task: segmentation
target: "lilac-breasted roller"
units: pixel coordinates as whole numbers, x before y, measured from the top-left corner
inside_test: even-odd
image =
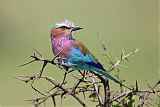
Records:
[[[77,40],[73,38],[73,32],[77,31],[78,30],[82,29],[81,27],[77,26],[75,26],[72,22],[65,20],[65,21],[57,23],[55,23],[55,24],[51,30],[51,35],[50,33],[51,38],[52,48],[54,55],[56,55],[60,58],[59,60],[60,64],[65,66],[74,70],[87,70],[92,72],[96,72],[101,74],[117,83],[118,83],[124,86],[122,83],[108,73],[100,63],[97,59],[87,48],[84,44]]]

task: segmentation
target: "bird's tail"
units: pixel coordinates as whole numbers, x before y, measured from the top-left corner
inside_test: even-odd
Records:
[[[132,89],[123,84],[118,80],[111,75],[106,71],[100,69],[96,69],[97,72],[103,75],[113,81],[131,90],[132,90]]]

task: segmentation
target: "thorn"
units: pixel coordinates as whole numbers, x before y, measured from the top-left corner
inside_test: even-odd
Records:
[[[30,78],[31,78],[31,76],[19,75],[18,77]],[[33,75],[33,77],[34,77],[34,76]]]
[[[137,48],[134,50],[134,54],[135,53],[141,50],[141,48]]]
[[[125,59],[129,62],[129,59],[126,57]]]
[[[96,32],[98,38],[100,43],[101,43],[102,47],[104,51],[107,51],[107,49],[104,42],[102,41],[100,37],[98,32]]]
[[[121,58],[120,56],[121,59],[119,60],[123,60],[123,53],[121,53]]]
[[[21,79],[22,78],[14,77],[14,76],[12,77],[23,82],[27,83],[29,81],[25,80]]]
[[[52,98],[53,103],[54,107],[56,107],[56,101],[55,96],[51,96]]]
[[[148,82],[145,80],[146,83],[150,90],[151,91],[155,94],[155,93],[154,89],[150,86]]]
[[[84,99],[86,99],[85,92],[83,90],[83,95]]]
[[[120,86],[121,85],[130,90],[134,90],[125,85],[120,82]]]
[[[122,55],[125,56],[124,50],[122,48]]]
[[[35,53],[39,53],[37,54],[42,57],[42,54],[39,52],[38,51],[35,47],[34,50],[37,52]]]
[[[21,67],[29,64],[35,61],[35,60],[35,59],[28,62],[18,66],[19,67]]]
[[[138,83],[136,79],[136,91],[138,91]]]
[[[129,67],[119,64],[117,65],[124,68],[128,68]]]
[[[151,88],[148,82],[145,80],[146,83],[149,88]]]

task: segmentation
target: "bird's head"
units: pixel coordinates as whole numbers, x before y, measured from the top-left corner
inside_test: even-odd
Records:
[[[56,23],[55,24],[51,30],[51,38],[54,37],[52,38],[58,37],[62,37],[71,36],[73,33],[74,32],[81,29],[84,29],[78,26],[75,26],[74,23],[67,20],[64,21]]]

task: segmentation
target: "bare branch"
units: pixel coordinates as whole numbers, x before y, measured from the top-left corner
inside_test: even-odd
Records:
[[[68,94],[72,96],[77,99],[78,102],[84,107],[86,107],[85,103],[74,93],[71,91],[70,91],[62,86],[59,84],[61,83],[59,83],[54,79],[50,77],[46,76],[42,76],[41,78],[44,78],[55,85]]]
[[[103,51],[104,49],[105,54],[104,54],[109,60],[111,64],[114,62],[109,54],[107,47],[106,48],[105,44],[100,37],[98,32],[97,31],[97,36],[99,41],[101,44]]]
[[[103,107],[103,103],[102,98],[100,94],[96,83],[95,77],[92,73],[92,76],[91,76],[93,84],[94,90],[97,96],[100,107]]]
[[[149,85],[148,84],[147,82],[148,87],[149,86],[149,89],[145,92],[149,92],[144,94],[143,93],[143,97],[141,101],[139,102],[138,107],[142,107],[143,106],[145,102],[148,98],[151,93],[155,93],[155,90],[154,89],[160,84],[160,80],[152,87]]]
[[[28,62],[18,66],[19,67],[21,67],[29,64],[37,60],[34,60],[36,59],[32,60]]]
[[[83,82],[85,77],[85,71],[84,71],[81,79],[79,79],[78,83],[74,85],[72,92],[76,92],[75,91],[81,82]]]
[[[133,51],[129,53],[126,55],[125,56],[123,49],[122,52],[121,57],[118,61],[117,59],[117,62],[110,67],[109,72],[113,70],[116,66],[120,65],[121,66],[120,64],[125,58],[128,62],[128,57],[136,53],[142,49],[133,49]]]
[[[77,100],[81,106],[86,107],[87,105],[79,96],[79,94],[83,94],[85,99],[85,93],[90,93],[95,95],[97,99],[95,100],[91,100],[91,101],[99,103],[97,106],[104,107],[109,107],[115,102],[116,102],[123,105],[128,106],[128,102],[129,98],[132,98],[132,96],[138,96],[139,98],[139,102],[138,107],[142,107],[144,104],[148,104],[150,106],[153,104],[149,102],[150,97],[149,99],[150,94],[155,93],[159,93],[160,91],[160,90],[156,90],[156,87],[160,84],[160,80],[153,86],[152,86],[147,83],[149,89],[145,90],[141,90],[139,89],[137,81],[136,80],[136,85],[134,89],[132,90],[119,92],[110,92],[109,80],[104,76],[100,74],[93,71],[88,72],[88,71],[84,72],[78,71],[81,73],[72,76],[77,82],[71,87],[65,87],[66,85],[62,83],[62,84],[56,80],[52,77],[47,76],[43,75],[42,74],[47,64],[49,63],[56,66],[64,71],[65,71],[64,65],[61,65],[58,60],[59,60],[59,55],[63,50],[58,53],[53,59],[54,60],[50,60],[46,58],[39,52],[35,49],[37,55],[37,57],[35,53],[34,55],[30,57],[34,59],[22,65],[19,66],[23,66],[31,63],[36,61],[43,62],[43,64],[38,74],[31,76],[29,76],[21,75],[17,77],[13,77],[15,78],[26,83],[30,83],[31,88],[36,92],[40,93],[40,97],[34,98],[36,99],[26,100],[28,101],[36,107],[40,107],[38,106],[43,103],[50,98],[52,98],[53,104],[55,107],[56,105],[56,96],[60,96],[64,97],[71,96]],[[112,59],[108,54],[107,51],[108,51],[101,39],[99,38],[102,44],[103,48],[106,52],[106,56],[107,54],[109,59],[112,66],[111,66],[109,71],[112,71],[116,66],[120,66],[124,67],[124,66],[120,64],[123,60],[128,60],[129,62],[128,57],[138,52],[141,49],[136,49],[129,53],[130,54],[125,55],[125,53],[122,49],[122,53],[119,60],[117,58],[115,64]],[[36,87],[34,86],[34,82],[39,80],[42,79],[52,84],[53,86],[51,89],[43,91],[43,93]],[[104,97],[100,96],[104,93]],[[110,98],[112,94],[113,98]],[[83,85],[80,84],[85,84]]]

